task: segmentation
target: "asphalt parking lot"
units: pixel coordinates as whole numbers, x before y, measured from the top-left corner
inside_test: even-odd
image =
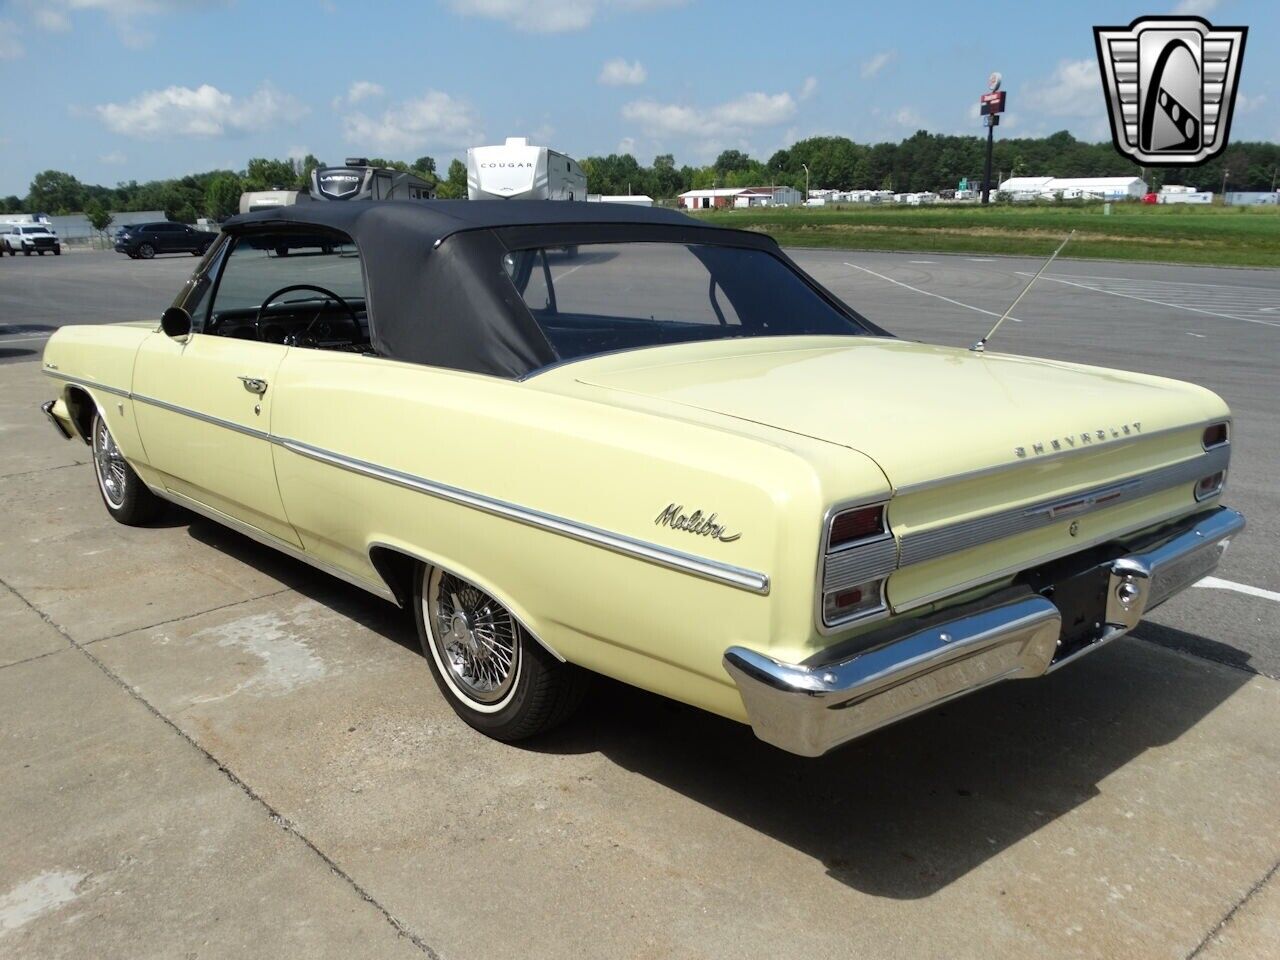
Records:
[[[1280,273],[1060,261],[1022,303],[991,348],[1193,379],[1222,393],[1237,416],[1228,498],[1251,522],[1211,582],[1171,600],[1134,634],[1042,681],[1004,684],[897,725],[816,761],[791,757],[756,741],[745,727],[603,681],[568,727],[522,748],[493,744],[457,722],[430,682],[410,622],[390,606],[204,520],[176,514],[149,530],[114,525],[101,508],[83,446],[57,439],[37,409],[52,392],[33,361],[58,325],[159,316],[195,263],[188,255],[133,262],[109,253],[5,260],[0,267],[0,536],[0,955],[18,957],[326,956],[553,957],[1005,957],[1246,958],[1275,956],[1280,924],[1280,483]],[[798,262],[870,318],[902,336],[965,345],[983,335],[1040,262],[1003,258],[793,251]]]

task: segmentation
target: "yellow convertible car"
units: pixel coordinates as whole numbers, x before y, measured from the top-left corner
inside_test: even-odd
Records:
[[[812,756],[898,719],[1000,680],[1041,676],[1133,629],[1145,612],[1210,572],[1244,518],[1220,504],[1230,453],[1230,410],[1213,392],[1153,376],[903,341],[868,322],[806,275],[766,236],[704,225],[674,212],[569,202],[371,202],[293,206],[232,219],[160,321],[60,328],[47,345],[43,368],[59,389],[44,409],[60,432],[90,445],[100,493],[112,517],[144,525],[166,500],[198,512],[413,611],[434,680],[461,719],[491,736],[510,741],[545,730],[569,714],[594,672],[748,723],[763,741]]]

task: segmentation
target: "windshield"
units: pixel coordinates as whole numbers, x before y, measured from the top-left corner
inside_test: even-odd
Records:
[[[25,235],[38,234],[45,234],[49,232],[46,227],[25,227],[20,228],[20,232]]]
[[[536,248],[509,252],[504,258],[505,269],[535,319],[561,359],[573,359],[622,349],[713,339],[805,335],[859,335],[868,332],[818,293],[797,272],[765,250],[697,244],[632,242],[583,245],[571,248]]]

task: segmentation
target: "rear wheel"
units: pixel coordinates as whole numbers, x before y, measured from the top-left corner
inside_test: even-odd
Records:
[[[502,604],[480,588],[442,568],[423,566],[415,582],[415,615],[420,641],[437,685],[457,715],[476,730],[501,741],[515,741],[543,733],[564,721],[580,703],[586,684],[586,675],[577,667],[559,661],[541,646]]]
[[[145,485],[124,458],[101,415],[95,412],[91,429],[92,455],[100,493],[111,516],[120,523],[133,526],[145,524],[159,513],[163,504]]]
[[[154,257],[156,251],[152,244],[148,243],[143,243],[138,248],[138,255],[144,259],[150,259]]]

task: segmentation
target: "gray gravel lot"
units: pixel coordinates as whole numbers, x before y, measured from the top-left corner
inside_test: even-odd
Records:
[[[51,392],[34,362],[48,333],[61,324],[158,317],[195,263],[188,255],[136,262],[108,253],[0,263],[0,560],[0,956],[643,957],[1253,958],[1273,955],[1280,922],[1280,739],[1280,601],[1212,586],[1174,598],[1134,635],[1042,681],[1003,684],[888,729],[813,762],[759,744],[744,727],[602,681],[575,722],[524,748],[496,745],[462,727],[434,691],[408,621],[392,607],[204,520],[176,515],[152,529],[124,529],[104,516],[82,445],[58,441],[36,408]],[[1192,379],[1223,393],[1237,414],[1229,498],[1251,522],[1217,574],[1224,583],[1280,594],[1278,447],[1280,443],[1280,273],[1061,261],[1000,332],[993,348]],[[901,336],[965,345],[983,334],[1039,262],[1000,258],[793,251],[798,262],[866,315]]]

